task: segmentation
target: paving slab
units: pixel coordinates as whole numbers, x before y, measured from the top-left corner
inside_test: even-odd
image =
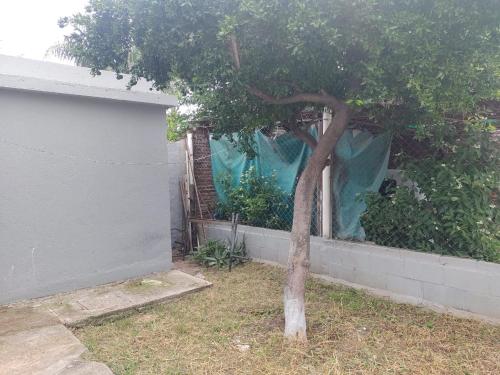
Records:
[[[125,282],[104,285],[93,288],[77,290],[73,292],[48,297],[38,301],[39,305],[38,309],[54,315],[65,325],[74,327],[86,324],[90,321],[105,317],[132,309],[136,309],[151,304],[157,303],[208,287],[212,284],[205,280],[197,278],[177,270],[149,275],[147,277],[129,280]]]
[[[18,332],[0,337],[0,374],[5,375],[37,374],[41,375],[50,374],[57,374],[72,362],[80,357],[87,349],[67,328],[60,324],[51,326],[41,327]]]
[[[55,315],[48,311],[41,311],[31,306],[20,306],[16,307],[8,306],[0,306],[0,337],[9,334],[20,331],[28,330],[41,327],[59,324],[59,321]]]
[[[85,360],[80,357],[88,351],[66,326],[80,326],[92,321],[111,315],[157,303],[211,286],[210,282],[177,270],[159,273],[118,283],[114,283],[9,305],[0,307],[0,375],[112,375],[111,370],[104,364]]]

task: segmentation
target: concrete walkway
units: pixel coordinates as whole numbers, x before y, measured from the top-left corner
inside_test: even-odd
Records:
[[[112,375],[111,371],[105,364],[83,360],[81,356],[88,351],[66,326],[75,327],[104,319],[110,315],[160,302],[208,287],[212,283],[177,270],[164,273],[159,273],[120,283],[115,283],[34,300],[26,301],[11,305],[0,307],[0,375]]]

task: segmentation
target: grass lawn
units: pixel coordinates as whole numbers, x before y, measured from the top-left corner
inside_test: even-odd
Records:
[[[116,374],[418,374],[500,374],[500,327],[434,313],[409,305],[397,304],[347,288],[328,284],[312,279],[308,281],[307,292],[308,345],[289,346],[281,336],[284,324],[281,299],[284,270],[274,267],[251,263],[236,268],[233,272],[210,270],[203,271],[207,279],[214,283],[213,287],[166,304],[154,306],[142,312],[122,316],[98,326],[88,326],[74,331],[90,350],[90,358],[107,363]]]

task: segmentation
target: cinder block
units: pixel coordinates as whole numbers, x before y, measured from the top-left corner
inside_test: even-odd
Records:
[[[425,300],[434,303],[445,305],[445,301],[447,300],[447,293],[449,288],[441,284],[437,284],[429,282],[422,282],[423,298]]]
[[[347,267],[367,269],[370,269],[371,265],[371,258],[369,254],[360,252],[352,251],[345,249],[336,249],[335,254],[338,259],[343,266]]]
[[[230,235],[230,230],[231,229],[220,226],[210,226],[209,225],[207,234],[209,238],[218,240],[223,241],[227,239]]]
[[[368,254],[369,264],[368,270],[372,273],[397,275],[398,276],[406,277],[405,273],[404,264],[404,260],[397,255],[393,254],[385,254],[380,254],[382,255],[374,254]]]
[[[328,276],[350,282],[355,282],[355,271],[353,267],[347,267],[338,263],[331,262],[327,264],[328,272]]]
[[[448,256],[439,256],[439,261],[442,265],[450,267],[461,268],[463,268],[467,270],[478,270],[480,266],[479,264],[478,266],[479,261],[472,259],[463,258]]]
[[[484,273],[463,268],[459,268],[451,266],[444,266],[444,285],[452,287],[459,289],[476,292],[483,295],[489,295],[489,287],[490,281],[488,275]]]
[[[269,251],[274,251],[277,246],[281,245],[280,240],[276,238],[272,237],[268,235],[264,235],[260,233],[254,234],[256,233],[252,234],[249,234],[253,236],[256,242],[261,247],[266,248],[264,249],[269,248]]]
[[[482,272],[486,272],[493,276],[498,278],[500,284],[500,264],[498,263],[487,262],[481,261],[477,261],[475,264],[477,270]]]
[[[396,257],[400,256],[401,249],[380,246],[369,243],[356,242],[352,241],[335,240],[335,247],[340,249],[365,253],[388,256],[392,256]]]
[[[405,277],[413,279],[432,283],[437,284],[444,284],[444,266],[438,263],[434,262],[425,262],[425,261],[413,258],[404,258],[404,266],[403,273]]]
[[[311,248],[310,256],[311,264],[311,271],[315,273],[324,274],[328,274],[328,268],[327,266],[330,259],[328,259],[329,254],[326,248],[319,246],[314,247],[316,248]]]
[[[354,277],[353,279],[355,283],[373,288],[385,290],[386,288],[388,275],[386,273],[376,272],[371,272],[366,270],[360,269],[355,269],[354,272]]]
[[[423,298],[423,291],[422,282],[415,280],[393,275],[386,275],[386,289],[395,293],[403,295],[411,296],[417,298]]]
[[[495,318],[500,319],[500,298],[496,297],[479,295],[473,292],[463,291],[464,297],[463,305],[462,309],[466,311],[477,313],[487,316]]]
[[[311,249],[315,248],[319,248],[323,246],[324,246],[324,239],[320,238],[322,237],[311,236],[310,239]]]
[[[262,243],[261,236],[257,236],[251,233],[249,233],[245,230],[241,230],[242,235],[244,232],[244,237],[243,236],[240,238],[244,238],[245,243],[246,249],[248,253],[252,253],[257,252],[257,251],[262,245]]]
[[[459,289],[452,287],[430,283],[423,282],[422,284],[424,299],[428,301],[436,303],[444,306],[453,308],[461,310],[471,311],[466,309],[471,306],[469,302],[468,304],[465,297],[470,297],[469,292]]]
[[[274,262],[279,263],[279,253],[276,248],[262,247],[261,250],[261,259],[262,259]]]
[[[500,298],[496,297],[481,295],[473,292],[446,286],[429,283],[423,283],[424,297],[425,300],[445,306],[495,318],[500,318]]]
[[[246,247],[247,256],[251,258],[261,259],[265,259],[262,255],[263,252],[261,247],[252,247],[250,248]]]
[[[287,265],[288,263],[289,249],[287,248],[280,248],[278,251],[278,262],[283,265]]]
[[[500,276],[499,276],[495,274],[489,274],[488,276],[489,290],[489,294],[492,296],[496,297],[500,297]]]
[[[272,245],[274,244],[270,241],[266,241],[268,242],[266,243],[261,242],[260,251],[261,249],[261,254],[260,258],[266,260],[275,262],[279,262],[279,249],[275,246]],[[261,238],[259,242],[263,240]]]

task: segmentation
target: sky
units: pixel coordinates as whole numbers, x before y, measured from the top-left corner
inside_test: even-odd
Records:
[[[53,56],[45,56],[47,49],[58,42],[62,41],[64,34],[69,32],[68,29],[60,29],[57,23],[58,19],[63,16],[69,16],[83,10],[89,0],[0,0],[0,54],[24,57],[39,60],[62,62]]]

